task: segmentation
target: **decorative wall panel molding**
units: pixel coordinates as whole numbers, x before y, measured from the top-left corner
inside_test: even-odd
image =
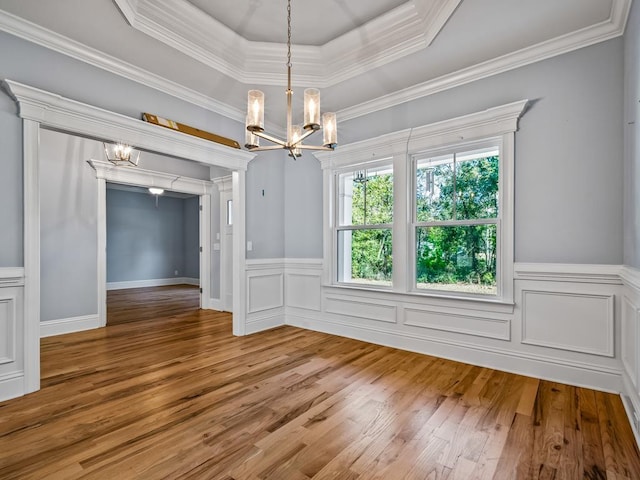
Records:
[[[421,308],[404,307],[404,325],[466,334],[503,340],[510,340],[510,319],[501,319],[493,317],[469,315],[430,310]]]
[[[15,294],[6,294],[0,288],[0,365],[12,363],[16,361],[16,348],[17,326],[17,307],[16,303],[17,299]]]
[[[622,302],[622,327],[621,350],[621,358],[623,366],[629,377],[636,391],[638,391],[638,356],[640,345],[639,329],[640,321],[640,309],[625,295]]]
[[[275,271],[269,270],[264,272],[251,272],[247,274],[247,313],[250,314],[284,307],[284,274],[280,271]],[[247,322],[251,321],[250,317]]]
[[[286,306],[319,312],[321,309],[321,281],[322,271],[311,273],[295,273],[287,271],[285,280],[286,290]]]
[[[533,290],[523,289],[521,298],[522,320],[522,343],[609,357],[614,357],[614,296],[569,292]]]
[[[366,300],[348,296],[331,294],[325,296],[325,312],[334,314],[387,323],[397,324],[397,308],[395,303],[369,299]]]

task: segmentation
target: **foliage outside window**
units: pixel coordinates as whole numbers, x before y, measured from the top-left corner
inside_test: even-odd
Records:
[[[415,269],[415,285],[418,290],[442,290],[476,294],[497,295],[497,273],[499,213],[499,146],[492,146],[431,156],[423,155],[415,157],[414,201]]]
[[[392,234],[393,212],[393,172],[390,164],[337,174],[337,190],[339,194],[337,238],[338,252],[338,282],[372,285],[391,286],[392,274]]]

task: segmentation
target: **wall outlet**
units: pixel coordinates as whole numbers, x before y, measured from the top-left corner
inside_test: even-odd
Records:
[[[247,251],[252,251],[252,241],[247,241]]]
[[[179,271],[177,270],[176,271],[175,269],[174,274],[176,277],[179,273]]]

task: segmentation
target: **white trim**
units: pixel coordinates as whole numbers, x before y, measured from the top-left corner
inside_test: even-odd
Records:
[[[259,332],[286,325],[283,313],[278,311],[277,313],[269,314],[258,317],[255,317],[247,321],[245,333],[247,335]]]
[[[137,66],[59,34],[36,24],[4,11],[0,10],[0,29],[15,36],[96,67],[182,100],[239,122],[244,122],[246,113],[238,109],[220,101]]]
[[[294,86],[314,85],[324,89],[428,47],[462,0],[440,0],[427,2],[423,0],[411,0],[320,46],[295,45],[297,63]],[[200,62],[244,84],[283,85],[287,80],[281,64],[281,57],[286,45],[276,43],[249,41],[214,18],[205,15],[190,3],[182,0],[139,0],[133,5],[130,0],[115,0],[132,27],[170,46]]]
[[[2,84],[4,88],[14,100],[19,103],[19,113],[20,117],[38,122],[46,126],[94,138],[127,143],[139,148],[235,170],[246,170],[248,162],[255,157],[254,153],[228,147],[190,135],[73,100],[29,86],[5,79]]]
[[[200,285],[200,280],[197,278],[181,277],[175,277],[171,278],[153,279],[113,282],[106,282],[106,291],[117,290],[162,286],[179,285],[192,285],[196,286]]]
[[[531,263],[526,263],[516,262],[514,265],[514,279],[519,280],[567,281],[591,283],[602,283],[621,284],[621,275],[624,270],[620,265],[583,264]]]
[[[409,257],[415,254],[412,212],[413,158],[416,154],[435,149],[472,147],[476,142],[490,140],[500,147],[499,187],[500,195],[499,216],[496,220],[499,238],[498,245],[497,296],[491,296],[488,300],[505,304],[513,304],[514,220],[514,198],[515,132],[518,128],[518,121],[528,105],[529,100],[521,100],[470,114],[345,145],[336,151],[313,153],[319,160],[323,169],[324,261],[324,284],[328,286],[343,286],[338,281],[337,263],[338,255],[337,233],[340,228],[337,224],[339,202],[338,197],[339,190],[337,177],[341,171],[376,164],[384,159],[394,165],[394,217],[397,221],[393,224],[393,292],[397,294],[417,294],[415,286],[415,272]],[[420,291],[420,295],[433,295],[444,296],[444,292],[432,291]],[[479,298],[455,292],[458,298]],[[373,290],[373,287],[358,286],[358,288]]]
[[[23,371],[13,372],[6,375],[0,375],[0,402],[22,396],[26,394],[25,377]]]
[[[613,0],[609,19],[581,29],[469,67],[438,77],[381,97],[342,109],[337,112],[340,121],[346,121],[495,75],[623,35],[632,0]],[[244,122],[245,113],[234,107],[97,50],[4,11],[0,11],[0,29],[16,36],[79,60],[237,121]],[[297,46],[302,50],[296,77],[303,84],[321,87],[332,82],[338,82],[361,73],[361,67],[356,65],[351,56],[345,58],[335,73],[324,66],[333,65],[330,48],[326,45],[328,60],[323,58],[319,70],[306,72],[301,68],[311,60],[306,48]],[[260,57],[258,76],[252,79],[240,80],[246,83],[267,84],[270,77],[272,84],[282,85],[281,50],[276,44],[277,56],[271,45],[261,44],[252,50]],[[457,4],[456,0],[451,0],[444,3],[431,22],[433,29],[422,26],[423,31],[437,32],[442,26]],[[399,52],[389,52],[379,57],[370,45],[368,60],[369,67],[376,67],[398,58]],[[129,0],[118,0],[122,11],[133,26],[137,23],[133,18],[136,2]],[[278,63],[277,70],[271,75],[267,75],[266,65]],[[233,51],[225,47],[224,55],[231,51],[236,52],[239,44],[235,42]],[[429,33],[423,41],[426,47],[432,39]],[[204,31],[206,35],[213,31],[219,36],[220,29]],[[182,49],[182,53],[193,55],[192,51]],[[397,35],[403,34],[403,29],[397,29]],[[215,40],[207,45],[218,45]],[[346,62],[353,62],[352,69]],[[193,21],[185,24],[192,27]],[[412,28],[405,31],[415,33]],[[348,53],[350,49],[342,49]],[[241,75],[233,77],[241,79]]]
[[[211,243],[210,238],[211,232],[210,225],[211,219],[210,210],[212,183],[213,182],[138,168],[118,167],[107,161],[91,159],[87,161],[95,171],[98,184],[97,220],[98,264],[97,270],[98,274],[97,284],[98,292],[98,313],[102,326],[106,325],[106,290],[121,288],[136,288],[132,286],[116,287],[109,288],[106,279],[106,181],[145,187],[150,187],[154,186],[178,192],[199,195],[199,240],[201,247],[201,251],[199,255],[200,277],[196,283],[201,287],[200,308],[208,308],[207,300],[210,296],[210,255]],[[169,280],[175,283],[179,279],[151,279],[142,281],[139,287],[165,285],[168,283],[156,283]],[[126,284],[131,282],[121,282]],[[186,283],[182,281],[177,283]]]
[[[220,299],[210,298],[208,304],[208,309],[213,310],[220,311],[224,311],[221,300]]]
[[[39,390],[40,386],[40,243],[40,221],[39,124],[33,120],[23,119],[23,142],[24,222],[24,272],[25,276],[24,295],[24,390],[24,394]]]
[[[620,270],[620,276],[624,284],[636,290],[640,291],[640,269],[628,266],[623,266]]]
[[[521,343],[564,350],[609,357],[614,357],[614,295],[600,295],[584,293],[557,291],[539,290],[522,288],[521,293],[521,314],[522,328]],[[527,326],[527,296],[531,294],[538,295],[573,298],[576,299],[584,298],[602,300],[606,303],[607,314],[606,319],[606,337],[604,340],[606,347],[602,349],[588,348],[578,345],[565,344],[555,341],[547,341],[528,337]]]
[[[212,246],[211,235],[211,188],[209,188],[209,193],[199,196],[199,218],[198,222],[199,230],[199,278],[184,278],[185,284],[196,285],[200,287],[199,301],[201,309],[210,309],[209,300],[211,292],[211,250]]]
[[[0,267],[0,286],[17,286],[24,285],[24,267]]]
[[[246,215],[245,211],[246,201],[246,173],[243,169],[232,172],[232,180],[233,222],[233,244],[232,248],[233,254],[233,285],[232,289],[233,295],[233,334],[239,336],[248,334],[246,323],[246,303],[247,289],[245,276],[246,262]]]
[[[94,329],[102,327],[98,314],[91,315],[88,315],[62,319],[50,320],[41,322],[41,328],[40,332],[41,338],[77,332]]]
[[[136,167],[118,167],[105,160],[99,160],[91,159],[87,161],[96,172],[96,178],[116,183],[130,185],[146,187],[157,187],[177,192],[195,195],[210,195],[212,186],[212,182],[178,175],[144,169]]]
[[[518,127],[518,121],[524,112],[529,102],[527,99],[414,128],[394,132],[353,143],[340,146],[338,150],[326,152],[313,152],[314,156],[320,161],[322,169],[334,169],[343,168],[394,156],[418,153],[423,150],[468,142],[484,138],[496,137],[517,131]]]
[[[476,64],[406,88],[338,111],[337,116],[343,122],[376,112],[470,83],[576,50],[623,35],[632,0],[613,0],[610,17],[603,21],[567,34]]]
[[[220,260],[219,295],[220,296],[217,310],[224,311],[228,310],[227,304],[228,286],[231,280],[227,278],[226,270],[224,262],[227,255],[232,254],[233,248],[233,239],[228,245],[227,232],[230,227],[227,224],[227,201],[232,200],[233,192],[233,180],[231,175],[219,177],[211,181],[217,186],[219,193],[219,233],[220,237],[219,242],[220,246],[219,255]],[[231,234],[233,237],[233,229]]]
[[[463,362],[470,364],[533,377],[616,393],[621,390],[621,373],[619,369],[596,364],[571,360],[564,358],[506,349],[488,345],[481,345],[463,341],[403,331],[392,331],[387,328],[375,327],[369,324],[350,324],[340,319],[324,318],[320,320],[314,318],[291,314],[285,319],[288,325],[355,339],[372,343]]]

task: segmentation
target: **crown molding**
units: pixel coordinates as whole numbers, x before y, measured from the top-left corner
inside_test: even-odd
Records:
[[[608,19],[593,25],[522,49],[424,82],[372,100],[339,110],[337,114],[340,121],[346,121],[369,114],[479,80],[515,69],[623,35],[632,0],[613,0],[610,15]]]
[[[136,66],[40,26],[4,11],[0,10],[0,30],[75,59],[136,82],[226,117],[244,124],[246,113],[227,104],[193,90]]]
[[[312,84],[321,88],[326,88],[400,58],[428,47],[462,0],[411,0],[394,9],[320,46],[294,45],[295,71],[294,85],[301,86]],[[284,44],[249,41],[212,17],[205,15],[196,7],[185,0],[114,0],[131,26],[218,71],[247,84],[282,85],[287,81],[283,60],[286,48]]]
[[[594,25],[446,75],[439,77],[375,99],[342,109],[337,112],[339,121],[343,122],[495,75],[622,35],[626,24],[632,0],[613,0],[609,19]],[[245,112],[222,102],[92,48],[4,11],[0,10],[0,30],[84,62],[242,123],[245,119]],[[257,84],[281,84],[282,69],[280,64],[277,70],[269,73],[268,69],[278,58],[281,63],[282,46],[257,42],[253,47],[260,58],[255,65],[256,69],[262,68]],[[114,0],[129,23],[135,24],[140,20],[136,13],[147,0]],[[431,19],[441,28],[461,0],[442,0]],[[296,60],[296,77],[299,77],[298,68],[309,71],[305,64],[313,64],[313,50],[319,47],[303,47],[294,45]],[[313,73],[299,78],[306,84],[321,86],[321,82],[317,81],[318,75]],[[330,42],[323,47],[330,49]],[[423,15],[423,11],[418,8],[419,15]],[[333,65],[332,58],[326,64]],[[277,131],[277,126],[269,129]],[[423,3],[414,3],[420,7]],[[426,37],[425,42],[431,41]]]
[[[156,187],[177,192],[196,195],[202,195],[211,194],[213,183],[209,181],[192,178],[174,174],[143,169],[136,167],[124,167],[116,166],[107,161],[101,160],[91,159],[87,161],[96,172],[96,178],[102,179],[120,184],[148,187]]]
[[[141,149],[163,153],[200,162],[207,165],[213,165],[236,170],[246,170],[249,161],[255,157],[255,153],[232,148],[133,118],[69,99],[49,92],[8,80],[3,80],[2,87],[19,104],[19,117],[31,120],[52,128],[106,141],[123,142]]]
[[[368,139],[341,146],[339,150],[328,152],[314,152],[313,154],[320,162],[322,169],[332,169],[356,165],[363,163],[386,158],[399,154],[418,151],[463,141],[471,141],[479,138],[494,137],[517,131],[519,119],[524,112],[529,101],[522,100],[411,129],[407,129],[383,135],[372,139]]]

